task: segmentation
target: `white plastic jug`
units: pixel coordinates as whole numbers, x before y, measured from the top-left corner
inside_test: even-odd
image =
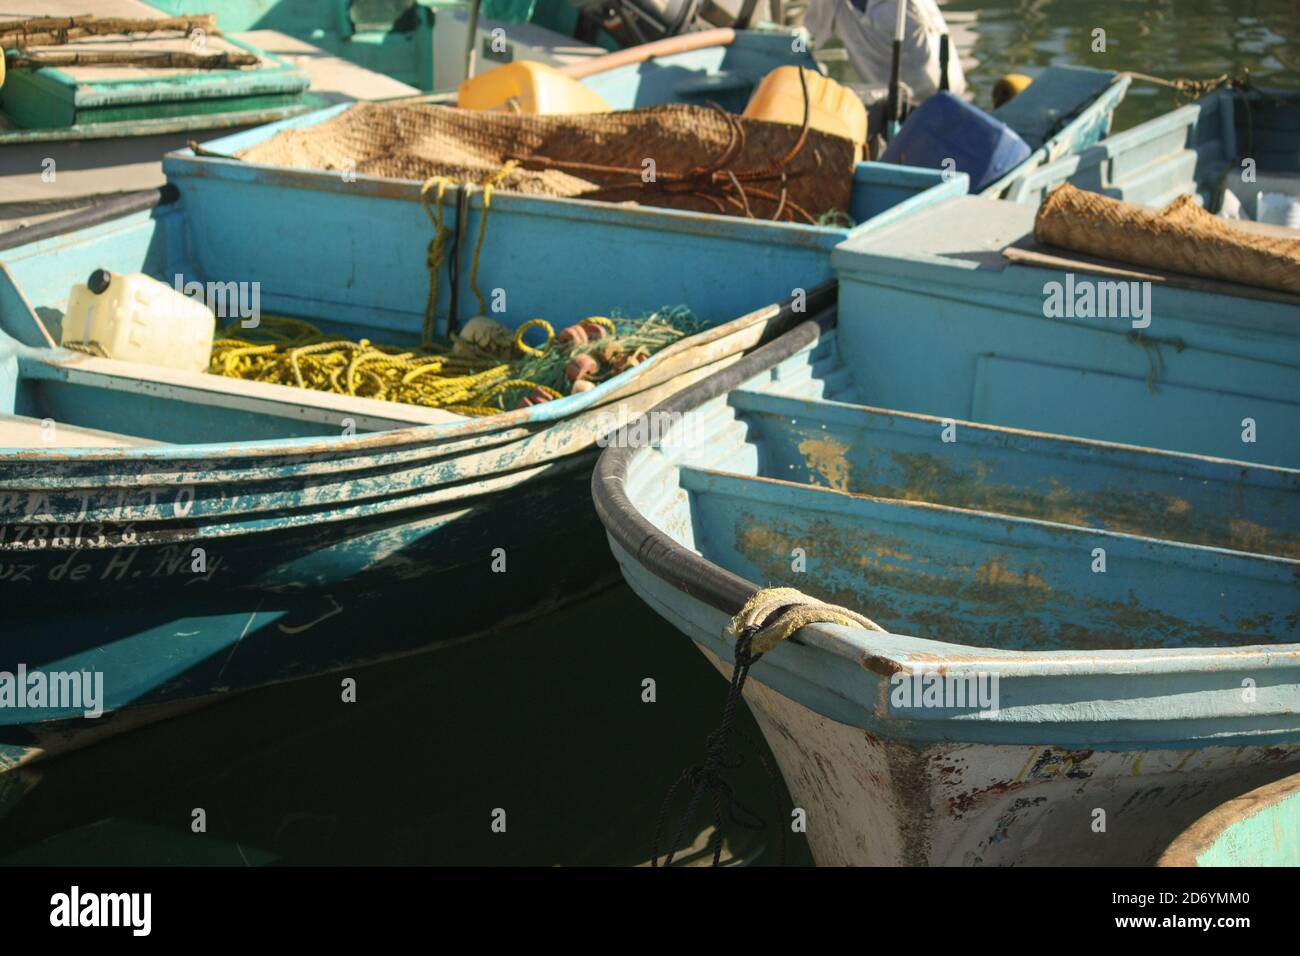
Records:
[[[193,371],[205,371],[209,365],[215,329],[215,317],[206,304],[188,297],[166,284],[140,273],[118,274],[99,269],[83,284],[79,283],[72,288],[60,338],[60,344],[95,345],[109,358]]]
[[[1257,196],[1257,220],[1264,223],[1286,226],[1293,229],[1300,229],[1300,198],[1280,193],[1260,191]]]

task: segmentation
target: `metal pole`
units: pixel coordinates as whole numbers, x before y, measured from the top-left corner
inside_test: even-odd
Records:
[[[950,46],[950,41],[949,34],[945,32],[941,35],[940,40],[939,58],[940,60],[940,82],[939,87],[942,92],[950,89],[949,74]]]
[[[901,100],[900,91],[900,80],[902,47],[905,31],[907,0],[898,0],[898,12],[893,47],[888,106],[888,121],[885,138],[891,138],[900,125]]]
[[[466,42],[465,61],[465,79],[471,78],[474,74],[477,49],[477,26],[480,12],[481,0],[470,0],[467,25],[468,29]]]

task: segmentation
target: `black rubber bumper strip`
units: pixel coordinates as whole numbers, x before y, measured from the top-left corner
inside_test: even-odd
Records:
[[[173,203],[180,197],[175,186],[169,183],[157,188],[126,193],[115,194],[108,198],[92,202],[89,206],[27,226],[0,233],[0,252],[45,239],[66,234],[142,211]]]
[[[603,452],[592,475],[593,504],[609,536],[651,572],[680,591],[734,616],[756,589],[754,584],[716,565],[678,543],[647,520],[631,502],[626,493],[626,479],[633,457],[647,449],[613,446]],[[808,297],[807,319],[729,367],[670,398],[646,414],[683,415],[724,394],[812,344],[835,325],[836,287],[833,283],[815,290]],[[783,313],[792,313],[790,299],[782,305]]]

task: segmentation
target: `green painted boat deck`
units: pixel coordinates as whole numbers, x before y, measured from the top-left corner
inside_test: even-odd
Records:
[[[151,132],[150,125],[180,118],[195,120],[200,129],[206,118],[240,114],[262,122],[272,114],[289,115],[317,104],[304,99],[310,83],[307,74],[283,59],[229,34],[202,38],[201,52],[245,52],[260,58],[259,66],[232,70],[163,69],[148,67],[86,66],[10,71],[0,94],[0,126],[19,131],[71,130],[80,132],[95,127],[139,124]],[[44,51],[163,50],[193,53],[196,40],[173,33],[155,36],[87,38],[61,47],[35,48]],[[80,0],[10,0],[0,14],[0,21],[36,16],[74,16],[88,12]],[[160,18],[162,13],[140,0],[100,0],[92,10],[97,17]]]

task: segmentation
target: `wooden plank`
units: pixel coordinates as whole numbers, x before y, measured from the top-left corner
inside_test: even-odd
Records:
[[[1023,240],[1002,250],[1003,257],[1014,263],[1045,269],[1073,271],[1112,276],[1131,280],[1157,282],[1171,287],[1227,296],[1296,305],[1300,305],[1300,295],[1166,271],[1151,271],[1088,256],[1058,247],[1037,243],[1030,235]]]
[[[54,448],[117,447],[127,446],[138,447],[163,445],[164,443],[135,436],[76,426],[50,420],[20,415],[0,414],[0,448]]]
[[[317,391],[121,361],[71,352],[70,358],[46,359],[25,368],[27,374],[44,378],[64,378],[67,382],[112,390],[154,394],[163,399],[174,397],[197,403],[240,408],[261,413],[336,424],[344,417],[351,417],[360,432],[422,424],[440,424],[466,421],[465,417],[444,410]]]

